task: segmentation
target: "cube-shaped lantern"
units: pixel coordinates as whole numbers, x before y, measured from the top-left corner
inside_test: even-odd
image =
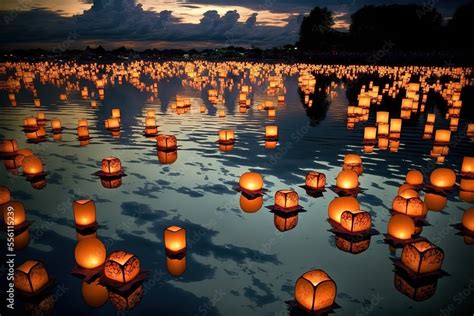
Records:
[[[277,139],[278,137],[278,126],[274,125],[269,125],[265,127],[265,138],[268,139]]]
[[[219,143],[227,144],[234,143],[235,139],[235,134],[233,130],[220,130],[219,133]]]
[[[453,187],[455,183],[456,179],[456,175],[455,173],[452,169],[446,168],[438,168],[434,170],[433,170],[430,175],[430,183],[435,187],[443,189],[447,189]]]
[[[176,149],[177,147],[177,140],[175,136],[173,135],[169,135],[161,134],[157,136],[157,147],[161,150],[167,150]]]
[[[335,283],[328,274],[321,270],[317,269],[317,270],[308,271],[299,278],[295,284],[294,297],[299,306],[308,311],[313,312],[325,309],[331,307],[334,303],[337,290]]]
[[[367,231],[371,228],[371,218],[370,213],[363,211],[344,211],[341,215],[340,219],[340,223],[343,228],[349,232],[353,233],[357,233]]]
[[[342,189],[348,190],[352,190],[358,188],[359,185],[358,180],[358,173],[350,169],[344,169],[339,172],[339,173],[336,179],[336,187]]]
[[[15,288],[25,293],[32,294],[36,294],[44,288],[49,282],[49,278],[48,273],[44,264],[38,261],[34,260],[28,260],[16,268],[15,272],[14,279]]]
[[[0,153],[7,154],[11,154],[16,152],[17,150],[18,152],[18,146],[16,140],[12,139],[7,139],[9,140],[1,140],[0,143]]]
[[[444,257],[444,253],[442,249],[433,244],[426,240],[422,241],[419,241],[407,244],[404,247],[401,256],[401,260],[402,264],[412,271],[417,274],[422,274],[434,272],[441,269],[442,264]]]
[[[299,198],[297,192],[289,189],[284,189],[286,190],[280,190],[275,193],[275,207],[276,207],[283,210],[292,210],[298,208],[299,204],[298,203]]]
[[[426,206],[420,198],[416,197],[409,198],[405,198],[401,196],[396,196],[392,203],[392,210],[399,213],[405,214],[409,216],[418,217],[426,216],[428,210]]]
[[[115,175],[121,173],[122,169],[121,163],[120,159],[115,157],[110,156],[108,157],[107,157],[102,160],[101,169],[104,175]]]
[[[140,263],[138,258],[134,255],[130,253],[123,251],[115,251],[110,254],[105,263],[104,270],[104,275],[109,279],[121,283],[127,283],[133,280],[137,277],[140,272]]]
[[[178,254],[183,253],[186,249],[186,233],[185,229],[177,226],[168,226],[164,231],[164,241],[166,252],[170,254]]]
[[[325,188],[326,182],[326,178],[325,174],[313,171],[311,171],[307,173],[305,181],[305,184],[308,189],[318,190],[322,190]]]
[[[9,201],[1,205],[1,208],[4,220],[5,225],[9,226],[13,226],[16,228],[20,227],[26,220],[26,214],[25,209],[23,203],[16,201]]]

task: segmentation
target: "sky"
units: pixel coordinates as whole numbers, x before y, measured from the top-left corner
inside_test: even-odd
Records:
[[[326,7],[334,12],[335,22],[334,29],[347,30],[350,24],[350,14],[365,5],[373,4],[410,3],[414,2],[427,7],[434,7],[448,20],[456,8],[467,0],[426,0],[422,1],[408,0],[391,1],[355,0],[212,0],[0,0],[0,42],[3,49],[28,48],[63,49],[84,48],[88,45],[95,46],[100,45],[109,49],[124,46],[137,49],[155,48],[160,49],[167,48],[198,49],[224,47],[228,45],[266,48],[293,44],[297,41],[299,29],[303,16],[316,6]]]

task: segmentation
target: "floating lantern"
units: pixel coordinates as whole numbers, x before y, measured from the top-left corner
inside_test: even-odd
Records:
[[[265,149],[275,149],[277,146],[278,142],[275,140],[265,140]]]
[[[465,156],[463,159],[462,165],[461,168],[461,173],[464,174],[473,174],[474,172],[474,157]]]
[[[97,108],[97,101],[95,100],[91,100],[90,104],[91,108],[95,108],[93,109]]]
[[[398,195],[406,199],[415,198],[419,198],[419,193],[415,190],[410,188],[406,188],[402,190],[399,189],[399,193]]]
[[[337,291],[335,282],[330,277],[328,274],[321,270],[318,269],[307,272],[300,277],[295,284],[294,297],[299,306],[308,311],[313,312],[325,309],[331,307],[334,303]]]
[[[100,307],[106,303],[108,299],[109,293],[106,287],[100,284],[99,281],[101,279],[97,279],[92,282],[88,283],[84,281],[82,283],[82,296],[86,304],[91,307],[96,308]]]
[[[185,273],[186,269],[186,256],[184,255],[179,257],[174,257],[166,256],[166,261],[167,269],[169,274],[174,277],[178,277]]]
[[[405,183],[415,186],[419,186],[423,184],[424,179],[423,174],[421,171],[417,170],[410,170],[406,175]]]
[[[362,160],[360,156],[356,154],[346,154],[344,157],[343,165],[343,169],[349,169],[354,171],[359,175],[361,175],[363,171],[362,162]]]
[[[397,136],[399,137],[400,131],[401,133],[402,123],[402,119],[401,119],[394,118],[390,119],[390,132],[394,137]]]
[[[27,260],[22,264],[15,269],[14,282],[15,288],[23,292],[31,295],[36,294],[42,290],[49,282],[49,278],[48,273],[44,264],[38,261],[34,260]]]
[[[54,132],[61,131],[62,127],[61,125],[61,121],[58,119],[55,118],[51,120],[51,128],[53,131]]]
[[[429,113],[427,116],[426,124],[434,124],[435,122],[436,117],[434,113]]]
[[[444,253],[442,249],[438,247],[426,240],[421,241],[410,243],[404,246],[401,256],[401,260],[402,264],[412,271],[417,274],[423,274],[437,271],[441,268],[444,257]]]
[[[474,192],[472,192],[460,190],[459,193],[459,198],[463,201],[470,203],[473,203],[474,201]]]
[[[358,201],[356,198],[349,196],[345,197],[336,197],[329,203],[328,208],[328,217],[335,222],[340,223],[341,221],[341,216],[344,211],[351,211],[355,212],[360,211],[360,206]]]
[[[464,213],[462,219],[462,225],[468,230],[472,232],[474,232],[474,208],[468,208]]]
[[[376,123],[379,124],[383,123],[384,124],[388,124],[389,122],[389,112],[383,111],[378,111],[376,114]]]
[[[243,194],[241,194],[240,199],[240,208],[246,213],[254,213],[260,210],[263,204],[263,198],[262,196],[258,196],[254,198],[249,198],[247,197]]]
[[[127,283],[133,280],[137,277],[140,272],[140,263],[138,258],[134,255],[130,253],[123,251],[115,251],[110,254],[105,263],[104,270],[104,275],[109,279],[121,283]]]
[[[409,109],[402,109],[400,115],[401,119],[410,119],[411,115],[411,110]]]
[[[364,141],[369,142],[374,141],[376,140],[377,132],[377,128],[375,127],[365,127],[364,130]]]
[[[424,133],[426,135],[431,135],[434,131],[434,125],[427,125],[429,124],[425,125],[424,130],[423,134]]]
[[[394,214],[390,219],[388,223],[388,235],[398,239],[405,240],[411,239],[413,234],[415,233],[415,224],[412,218],[407,215],[403,214]]]
[[[158,150],[157,153],[158,159],[161,164],[173,164],[177,159],[177,151],[162,151]]]
[[[177,148],[177,140],[175,136],[171,135],[170,135],[161,134],[157,136],[157,146],[159,150],[172,150]]]
[[[1,140],[0,143],[0,153],[3,154],[13,154],[17,152],[18,150],[18,146],[16,140],[12,139],[8,139],[6,140]]]
[[[115,118],[120,119],[121,117],[121,113],[119,108],[113,108],[112,111],[112,118]]]
[[[274,125],[267,125],[269,126],[265,126],[265,138],[268,139],[278,139],[278,126]]]
[[[88,127],[88,120],[86,119],[79,119],[78,122],[78,127]]]
[[[0,205],[4,204],[8,202],[10,202],[11,198],[11,194],[10,190],[6,187],[2,186],[0,186]]]
[[[322,190],[325,188],[326,182],[326,178],[325,174],[313,171],[311,171],[307,173],[305,181],[306,188],[316,190]]]
[[[26,215],[25,210],[23,203],[22,203],[18,201],[10,201],[2,205],[3,214],[4,220],[5,225],[9,226],[12,225],[16,228],[17,228],[24,223],[25,223],[26,219]]]
[[[386,150],[388,147],[389,143],[389,139],[387,138],[379,138],[378,141],[378,145],[379,149],[384,150]]]
[[[200,113],[206,113],[206,109],[207,110],[206,106],[202,105],[200,107]]]
[[[275,207],[279,208],[280,209],[288,211],[291,210],[298,208],[298,200],[299,198],[297,192],[290,189],[286,189],[284,190],[278,190],[275,194]]]
[[[59,96],[60,101],[66,101],[67,99],[67,94],[63,93],[62,92]]]
[[[43,173],[43,162],[38,156],[32,155],[31,156],[25,157],[22,164],[23,172],[28,176],[35,176],[40,174]]]
[[[369,108],[371,103],[371,97],[369,96],[360,96],[358,100],[358,106],[362,108]]]
[[[274,109],[269,109],[267,113],[268,117],[275,117],[276,115],[276,110]]]
[[[96,223],[96,209],[94,201],[90,200],[77,200],[73,202],[73,212],[74,216],[75,224],[79,226],[86,226],[91,225]]]
[[[115,130],[120,129],[120,120],[117,118],[109,118],[105,120],[105,128],[109,130]]]
[[[257,193],[261,191],[263,187],[263,180],[262,176],[258,173],[254,172],[244,172],[240,177],[239,181],[239,185],[241,189],[252,193]]]
[[[408,109],[410,109],[410,111],[413,107],[413,99],[409,98],[403,98],[402,101],[401,108],[405,110]]]
[[[78,241],[75,248],[75,258],[76,262],[81,268],[88,269],[94,269],[99,267],[104,264],[106,257],[106,249],[103,243],[99,239],[95,238],[86,238]]]
[[[377,127],[377,132],[380,137],[385,137],[389,135],[389,124],[383,123],[379,123]]]
[[[108,175],[109,176],[119,174],[122,172],[122,168],[120,159],[115,157],[110,156],[103,159],[101,165],[101,169],[104,175]]]
[[[186,233],[185,229],[177,226],[168,226],[164,231],[164,240],[165,248],[168,253],[173,255],[183,253],[186,249]]]
[[[341,214],[340,219],[340,223],[343,228],[348,231],[352,233],[357,233],[367,231],[371,228],[371,217],[370,213],[363,211],[355,210],[351,211],[347,210]]]
[[[32,129],[38,128],[37,118],[35,117],[27,117],[23,120],[24,126],[25,128]]]
[[[43,112],[37,112],[37,121],[45,121],[46,119],[45,113]]]
[[[156,128],[156,121],[155,117],[147,117],[145,120],[145,124],[146,128]]]
[[[288,217],[284,214],[274,213],[274,224],[277,229],[282,232],[288,231],[296,227],[298,223],[298,213],[291,213]]]
[[[427,209],[422,200],[417,197],[407,198],[400,196],[396,196],[392,203],[392,210],[396,212],[412,216],[418,217],[426,215]]]
[[[430,176],[430,183],[435,187],[443,189],[447,189],[453,187],[455,183],[456,179],[456,175],[453,170],[452,170],[448,168],[438,168],[434,170],[433,170]]]
[[[219,143],[227,144],[231,144],[235,142],[235,135],[233,130],[220,130],[219,133]]]
[[[474,192],[474,178],[461,178],[460,183],[460,189],[464,191],[473,192]]]
[[[358,175],[355,171],[348,169],[344,169],[339,172],[339,173],[336,179],[336,187],[342,189],[350,190],[358,188],[359,183],[358,182]]]
[[[451,135],[451,131],[449,130],[438,129],[435,133],[435,143],[442,144],[446,144],[450,142]]]
[[[38,108],[41,107],[41,103],[40,99],[35,98],[34,101],[34,106]]]
[[[114,308],[119,311],[125,311],[133,309],[141,300],[144,294],[144,288],[142,284],[141,284],[136,287],[131,288],[133,289],[125,292],[124,293],[111,291],[109,293],[109,300]]]
[[[89,131],[88,127],[84,126],[81,126],[77,128],[77,135],[79,139],[88,139],[90,137],[89,132]]]
[[[439,195],[434,193],[425,193],[424,200],[424,202],[426,206],[429,210],[437,212],[440,211],[446,207],[447,203],[447,197],[443,195]]]

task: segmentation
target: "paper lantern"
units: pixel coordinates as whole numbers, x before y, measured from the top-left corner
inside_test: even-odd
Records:
[[[371,228],[371,218],[370,213],[363,211],[355,210],[351,211],[347,210],[341,214],[340,219],[340,223],[343,228],[348,231],[352,233],[357,233],[366,231]]]
[[[419,193],[415,190],[411,188],[406,188],[402,190],[399,190],[399,194],[398,195],[406,199],[415,198],[419,198]]]
[[[343,169],[349,169],[355,171],[360,176],[363,172],[362,160],[360,156],[356,154],[346,154],[344,157],[343,165]]]
[[[121,115],[120,109],[118,108],[113,108],[112,111],[112,118],[116,118],[120,119]]]
[[[29,176],[33,176],[41,174],[43,171],[43,162],[38,156],[32,155],[31,156],[25,157],[22,164],[23,170],[24,173]]]
[[[344,169],[339,172],[339,173],[336,179],[336,186],[341,189],[345,189],[350,190],[355,189],[359,186],[358,179],[358,175],[355,171],[348,169]]]
[[[155,128],[156,126],[156,121],[155,117],[147,117],[145,120],[145,126],[148,128]]]
[[[79,139],[84,139],[89,138],[89,131],[88,127],[84,126],[81,126],[77,128],[77,134]]]
[[[325,188],[326,182],[326,178],[325,174],[313,171],[311,171],[307,173],[305,181],[305,184],[307,188],[315,190],[322,190]]]
[[[460,183],[460,189],[464,191],[473,192],[474,192],[474,178],[461,178]]]
[[[298,223],[298,213],[292,213],[288,216],[284,214],[274,213],[274,224],[277,229],[282,232],[288,231],[296,227]]]
[[[240,199],[240,208],[246,213],[254,213],[260,210],[263,204],[263,198],[262,196],[258,196],[254,198],[248,198],[243,194],[241,194]]]
[[[23,224],[26,220],[26,216],[25,209],[23,203],[22,203],[18,201],[10,201],[2,205],[2,208],[4,221],[5,225],[9,226],[12,225],[16,227],[18,227]]]
[[[78,122],[78,127],[88,127],[88,120],[86,119],[79,119]]]
[[[96,308],[100,307],[106,303],[109,296],[109,292],[106,287],[100,284],[99,281],[101,279],[97,279],[89,283],[82,281],[82,296],[86,304],[91,307]]]
[[[438,168],[434,170],[433,170],[430,176],[430,184],[438,188],[445,189],[453,187],[455,183],[456,179],[456,175],[453,170],[452,170],[448,168]]]
[[[370,245],[370,236],[362,239],[357,236],[359,238],[350,238],[343,235],[336,234],[335,237],[335,243],[337,248],[345,252],[356,254],[360,253],[368,249]]]
[[[424,200],[424,202],[427,208],[432,211],[440,211],[446,207],[447,203],[447,197],[443,195],[439,195],[434,193],[425,193]]]
[[[356,198],[349,196],[345,197],[336,197],[329,203],[328,208],[328,217],[337,223],[341,223],[341,216],[344,211],[353,211],[355,212],[360,210],[360,206],[358,201]]]
[[[410,109],[410,111],[413,107],[413,99],[409,98],[403,98],[402,101],[401,108],[404,109]]]
[[[233,130],[220,130],[219,133],[219,142],[225,144],[227,144],[234,143],[235,139],[235,135]]]
[[[424,130],[423,134],[424,133],[426,135],[431,135],[433,133],[434,129],[434,125],[425,125]],[[430,137],[431,139],[431,136]]]
[[[15,269],[14,280],[15,288],[25,293],[31,294],[36,294],[42,290],[49,282],[49,278],[48,273],[44,264],[38,261],[34,260],[27,260],[22,264]]]
[[[265,140],[265,148],[268,149],[275,149],[277,146],[278,142],[275,140]]]
[[[401,256],[401,260],[402,264],[412,271],[417,274],[423,274],[433,272],[441,269],[442,264],[444,257],[444,253],[442,249],[438,247],[426,240],[406,244],[403,249]]]
[[[148,110],[146,113],[146,117],[149,118],[155,118],[156,114],[156,111],[154,110]]]
[[[377,132],[377,128],[375,127],[365,127],[364,130],[364,141],[374,141],[376,140]]]
[[[94,201],[90,200],[77,200],[73,202],[73,212],[74,216],[75,224],[81,226],[86,226],[91,225],[96,223],[96,209]]]
[[[274,109],[269,109],[267,113],[268,115],[268,117],[275,117],[276,115],[276,110]]]
[[[427,113],[427,118],[426,123],[429,124],[434,124],[435,122],[436,117],[434,113],[429,113],[428,115]]]
[[[287,189],[283,190],[278,190],[275,194],[275,207],[276,207],[283,210],[292,210],[298,207],[298,200],[299,198],[297,192],[290,189]]]
[[[95,108],[93,109],[97,108],[97,101],[95,100],[91,100],[90,104],[91,108]]]
[[[62,128],[61,123],[62,122],[58,119],[55,118],[51,120],[51,129],[54,131],[60,131]]]
[[[265,138],[268,139],[277,139],[278,137],[278,126],[274,125],[267,125],[269,126],[265,126]]]
[[[240,188],[246,191],[255,193],[261,191],[263,187],[263,180],[262,176],[258,173],[254,172],[245,172],[240,176],[239,183]]]
[[[0,143],[0,153],[5,154],[11,154],[15,153],[18,149],[18,146],[16,140],[12,139],[7,139],[9,140],[1,140]]]
[[[11,198],[11,194],[10,190],[6,187],[2,186],[0,186],[0,205],[4,204],[8,202],[10,202]]]
[[[105,128],[111,130],[116,130],[120,128],[120,120],[117,118],[109,118],[105,120]]]
[[[162,151],[158,150],[157,153],[159,162],[162,164],[171,164],[177,161],[177,151]]]
[[[390,119],[390,133],[392,133],[396,134],[401,132],[402,124],[402,119],[401,119],[394,118]]]
[[[370,107],[371,101],[371,97],[369,96],[359,96],[358,102],[358,106],[363,108],[367,108]]]
[[[183,253],[186,249],[186,233],[185,229],[177,226],[168,226],[164,231],[164,242],[167,253],[172,254],[178,254]]]
[[[411,239],[413,234],[415,233],[415,224],[412,218],[407,215],[403,214],[394,214],[390,219],[388,223],[388,235],[398,239],[405,240]]]
[[[444,144],[446,144],[450,142],[451,135],[451,131],[449,130],[438,129],[435,133],[435,143]]]
[[[461,173],[468,174],[474,173],[474,157],[465,156],[463,159],[462,165],[461,168]]]
[[[175,136],[171,135],[169,135],[161,134],[157,136],[157,147],[160,149],[165,150],[176,149],[177,147],[177,140]]]
[[[121,162],[120,159],[115,157],[110,156],[103,159],[101,164],[101,168],[102,172],[106,175],[109,175],[120,174],[122,170]]]
[[[464,213],[462,219],[462,225],[468,230],[472,232],[474,232],[474,208],[468,208]]]
[[[75,248],[75,258],[77,265],[85,269],[94,269],[101,266],[104,262],[106,258],[106,249],[103,243],[99,239],[95,238],[86,238],[78,241]]]
[[[389,112],[383,111],[377,111],[376,114],[376,123],[378,124],[382,123],[387,124],[389,123]]]
[[[166,261],[167,269],[169,274],[174,277],[178,277],[184,274],[186,270],[186,256],[184,255],[182,256],[176,257],[170,256],[166,256]]]
[[[135,287],[132,287],[132,289],[125,292],[124,293],[111,291],[109,293],[109,300],[114,308],[119,311],[125,311],[133,309],[141,300],[144,294],[144,288],[142,284]]]
[[[406,181],[406,183],[411,185],[418,186],[422,185],[424,180],[423,174],[421,171],[417,170],[410,170],[406,175],[405,183]]]
[[[422,200],[417,197],[407,198],[400,196],[396,196],[392,203],[392,210],[396,212],[412,216],[418,217],[426,215],[427,209]]]
[[[37,121],[45,121],[46,119],[45,113],[43,112],[37,112]]]
[[[377,133],[379,136],[380,137],[385,137],[389,135],[389,125],[385,123],[379,123],[377,127]]]
[[[37,128],[38,126],[37,120],[36,117],[27,117],[23,120],[25,128]]]
[[[321,270],[317,269],[306,272],[306,273],[299,277],[295,285],[294,295],[295,299],[299,306],[308,311],[311,312],[322,310],[331,307],[334,303],[337,290],[335,283],[328,274]]]
[[[134,255],[130,253],[123,251],[115,251],[110,254],[105,263],[104,270],[104,275],[109,279],[118,282],[123,283],[127,283],[133,280],[137,277],[140,272],[140,263],[138,258]]]

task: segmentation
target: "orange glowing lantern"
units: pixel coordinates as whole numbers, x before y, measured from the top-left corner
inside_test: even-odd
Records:
[[[286,189],[284,190],[280,190],[275,193],[275,207],[276,207],[283,210],[292,210],[298,208],[298,200],[299,198],[297,192],[290,189]]]
[[[25,157],[22,165],[23,171],[26,175],[31,176],[39,175],[39,174],[43,173],[43,162],[38,156],[32,155],[31,156]]]
[[[174,277],[178,277],[185,273],[186,269],[186,256],[184,255],[182,256],[177,257],[171,256],[166,256],[166,261],[167,269],[170,275]]]
[[[426,124],[434,124],[435,122],[436,117],[434,113],[429,113],[427,116]]]
[[[363,211],[356,210],[352,211],[346,210],[341,214],[340,219],[340,223],[343,228],[348,231],[352,233],[357,233],[366,231],[371,228],[371,217],[370,213]]]
[[[223,110],[219,110],[218,112],[218,116],[221,118],[225,117],[225,111]]]
[[[472,232],[474,232],[474,208],[468,208],[464,213],[462,219],[462,225],[468,230]]]
[[[45,113],[43,112],[37,112],[37,121],[45,121],[46,119]]]
[[[405,110],[408,109],[410,109],[410,111],[413,107],[413,99],[409,98],[403,98],[402,101],[401,108]]]
[[[140,262],[138,258],[134,255],[130,253],[123,251],[115,251],[110,254],[105,263],[104,270],[104,275],[109,279],[118,282],[123,283],[127,283],[135,279],[139,275],[140,271]]]
[[[240,208],[246,213],[254,213],[260,210],[263,204],[263,198],[262,196],[258,196],[254,198],[249,198],[247,197],[243,194],[241,194],[240,199]]]
[[[158,159],[161,164],[173,164],[177,159],[177,151],[162,151],[158,150],[157,155],[158,153]]]
[[[51,129],[54,131],[60,131],[62,128],[61,123],[62,122],[58,119],[55,118],[51,120]]]
[[[334,303],[337,290],[335,282],[330,277],[328,274],[321,270],[318,269],[307,272],[300,277],[295,284],[294,297],[299,306],[308,311],[313,312],[325,309],[331,307]]]
[[[112,118],[115,118],[120,119],[121,117],[121,113],[119,108],[113,108],[112,111]]]
[[[1,140],[0,143],[0,153],[5,154],[12,154],[18,151],[18,146],[16,140],[12,139],[7,139],[9,140]]]
[[[474,192],[472,192],[460,190],[459,193],[459,198],[463,201],[467,202],[472,203],[474,202]]]
[[[402,190],[399,189],[399,193],[398,195],[406,199],[415,198],[419,198],[419,193],[415,190],[410,188],[406,188]]]
[[[156,121],[155,117],[147,117],[145,120],[145,124],[146,128],[155,128],[156,126]]]
[[[79,119],[78,122],[78,127],[88,127],[88,120],[86,119]]]
[[[376,140],[377,132],[377,128],[375,127],[365,127],[364,130],[364,141],[371,142],[369,141],[374,141]]]
[[[395,138],[395,136],[399,136],[400,131],[401,133],[402,123],[402,119],[401,119],[394,118],[390,119],[390,132]]]
[[[115,157],[110,156],[105,158],[104,158],[101,165],[102,165],[101,169],[104,174],[107,175],[114,175],[119,174],[122,172],[122,168],[120,159]]]
[[[235,134],[233,130],[220,130],[219,133],[219,143],[228,144],[234,143],[235,139]]]
[[[106,287],[100,284],[99,281],[101,279],[97,279],[92,282],[88,283],[84,281],[82,283],[82,296],[86,304],[91,307],[97,308],[105,304],[108,300],[109,292]]]
[[[389,124],[383,123],[379,123],[377,127],[377,132],[380,137],[385,137],[389,135]]]
[[[2,205],[2,206],[4,221],[5,225],[9,226],[13,226],[17,228],[24,223],[25,223],[26,219],[26,215],[24,206],[21,202],[17,201],[10,201],[8,202]]]
[[[265,140],[265,148],[268,149],[275,149],[277,146],[278,142],[275,140]]]
[[[392,203],[392,210],[396,212],[416,217],[425,216],[428,209],[426,207],[422,200],[417,197],[407,198],[400,196],[396,196]]]
[[[287,215],[279,213],[275,213],[274,216],[274,224],[277,229],[282,232],[288,231],[296,227],[298,223],[298,214],[296,213],[290,213],[290,215]]]
[[[336,187],[343,189],[350,190],[358,188],[359,183],[358,182],[358,175],[355,171],[348,169],[344,169],[339,172],[339,173],[336,179]]]
[[[325,188],[326,182],[326,178],[325,174],[313,171],[311,171],[307,173],[305,181],[305,184],[308,189],[318,190],[322,190]]]
[[[252,172],[247,172],[242,174],[239,180],[239,184],[240,188],[244,190],[249,192],[256,193],[262,190],[263,186],[263,180],[262,176],[258,173]]]
[[[24,123],[24,127],[29,128],[37,128],[38,126],[37,120],[36,117],[26,117],[23,121]]]
[[[438,129],[435,133],[435,143],[442,144],[446,144],[450,142],[451,135],[451,131],[449,130]]]
[[[358,201],[356,198],[349,196],[345,197],[337,197],[330,202],[328,206],[328,217],[335,222],[340,223],[341,221],[341,216],[343,212],[347,211],[351,211],[355,212],[360,211],[360,206]]]
[[[90,237],[92,238],[85,238],[78,241],[75,248],[75,258],[77,265],[85,269],[94,269],[99,267],[104,264],[106,257],[106,249],[103,243],[99,239]]]
[[[186,249],[186,233],[185,229],[177,226],[168,226],[164,231],[164,240],[165,248],[168,253],[173,255],[183,253]]]
[[[278,137],[278,126],[274,125],[267,125],[269,126],[265,126],[265,138],[268,139],[277,139]]]
[[[398,239],[404,240],[408,240],[412,238],[412,236],[415,232],[415,224],[412,218],[407,215],[403,214],[394,214],[390,219],[388,223],[388,235]]]
[[[376,114],[376,123],[379,124],[383,123],[384,124],[388,124],[389,122],[389,112],[383,111],[378,111]]]
[[[442,264],[444,257],[444,253],[442,249],[438,247],[426,240],[410,243],[404,246],[401,256],[401,261],[406,267],[412,271],[417,274],[423,274],[433,272],[441,269]]]
[[[424,198],[424,202],[427,208],[432,211],[440,211],[446,207],[447,203],[447,197],[443,195],[439,195],[434,193],[426,193]]]
[[[473,192],[474,192],[474,179],[470,178],[461,178],[460,183],[460,189],[464,191]]]
[[[275,117],[276,115],[276,110],[274,109],[269,109],[267,113],[268,115],[268,117]]]
[[[113,118],[113,117],[105,120],[105,128],[111,130],[115,130],[120,129],[120,120],[117,118]]]
[[[22,264],[15,269],[14,282],[15,288],[25,293],[32,294],[36,294],[46,287],[49,282],[49,278],[48,273],[44,264],[38,261],[34,260],[27,260]]]
[[[177,140],[175,136],[171,135],[170,135],[161,134],[157,136],[157,145],[158,149],[163,150],[169,150],[176,149],[177,147]]]
[[[344,157],[343,165],[343,169],[349,169],[354,171],[359,175],[361,175],[363,171],[362,162],[362,160],[360,156],[356,154],[346,154]]]
[[[77,128],[77,134],[79,139],[87,139],[91,136],[89,136],[89,131],[88,127],[84,126],[81,126]]]
[[[2,186],[0,186],[0,205],[4,204],[8,202],[10,202],[11,198],[11,194],[10,190],[6,187]]]
[[[456,180],[456,176],[455,172],[451,169],[447,168],[438,168],[434,170],[433,170],[430,176],[430,184],[438,188],[445,189],[446,189],[450,188],[454,186]]]
[[[408,184],[415,186],[419,186],[423,184],[424,179],[423,174],[421,171],[417,170],[410,170],[406,175],[406,180],[404,181]]]
[[[77,200],[73,202],[73,212],[74,216],[75,224],[79,226],[86,226],[91,225],[96,223],[96,209],[94,201],[90,200]]]
[[[465,156],[463,159],[462,165],[461,168],[461,173],[464,174],[473,174],[474,172],[474,157]]]

